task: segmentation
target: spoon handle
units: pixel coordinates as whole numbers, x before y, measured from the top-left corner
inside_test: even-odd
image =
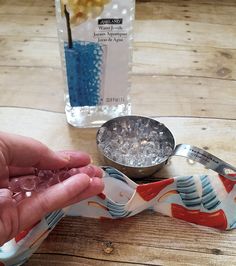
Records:
[[[182,156],[197,162],[203,165],[208,169],[210,169],[227,178],[233,181],[236,181],[236,175],[231,175],[236,173],[236,168],[233,166],[225,162],[217,157],[206,151],[200,148],[186,144],[178,144],[175,149],[172,155],[173,156]]]

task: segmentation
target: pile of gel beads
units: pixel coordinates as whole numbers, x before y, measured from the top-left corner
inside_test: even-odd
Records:
[[[15,177],[10,179],[9,187],[8,188],[14,193],[25,193],[29,192],[28,195],[30,195],[34,192],[40,192],[46,189],[51,186],[61,182],[73,175],[80,173],[80,169],[78,168],[72,168],[72,169],[50,170],[35,170],[35,174],[30,175],[21,177]]]
[[[132,119],[121,118],[111,124],[105,124],[99,129],[97,137],[97,143],[99,148],[107,158],[126,166],[135,167],[148,167],[162,162],[168,158],[173,152],[173,143],[171,140],[170,136],[166,131],[166,127],[162,124],[155,121],[156,123],[146,118],[141,117],[138,119]]]

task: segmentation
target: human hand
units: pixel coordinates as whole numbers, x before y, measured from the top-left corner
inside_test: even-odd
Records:
[[[0,132],[0,245],[13,238],[20,232],[30,227],[40,220],[45,215],[50,212],[67,206],[100,193],[103,189],[104,185],[101,178],[103,174],[102,170],[98,167],[90,165],[90,159],[89,155],[83,152],[63,151],[65,152],[54,152],[41,143],[30,138]],[[35,173],[35,168],[40,169],[49,169],[53,170],[65,168],[79,168],[80,173],[70,177],[62,182],[54,185],[44,190],[37,193],[33,193],[31,197],[26,197],[19,201],[14,198],[12,192],[8,188],[10,180],[17,176],[21,178]]]

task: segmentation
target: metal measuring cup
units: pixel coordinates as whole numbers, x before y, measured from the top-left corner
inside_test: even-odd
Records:
[[[154,119],[148,117],[131,115],[132,116],[123,116],[112,119],[104,123],[97,132],[96,140],[99,153],[107,164],[116,168],[130,177],[135,178],[140,178],[150,176],[162,168],[167,162],[170,157],[175,156],[181,156],[199,163],[205,166],[205,168],[213,170],[223,176],[232,180],[236,180],[236,178],[229,175],[232,173],[236,173],[236,168],[227,163],[206,151],[200,148],[186,144],[181,144],[175,145],[174,137],[170,130],[162,123]],[[139,140],[143,138],[148,142],[148,135],[145,136],[139,135],[142,131],[138,130],[143,127],[147,129],[147,132],[155,132],[158,136],[161,132],[162,136],[159,143],[161,146],[164,141],[169,148],[168,151],[158,158],[158,160],[151,163],[142,165],[132,164],[128,161],[122,161],[118,160],[112,155],[121,153],[122,145],[130,141],[129,136],[135,137]],[[123,139],[123,143],[117,143],[116,147],[110,153],[106,151],[106,148],[112,140],[115,144],[115,140],[116,137],[122,138],[124,135],[128,139]],[[152,151],[158,155],[158,149],[154,146]],[[119,126],[119,131],[113,134],[117,129]],[[128,131],[131,134],[127,134]],[[143,156],[147,156],[145,153]]]

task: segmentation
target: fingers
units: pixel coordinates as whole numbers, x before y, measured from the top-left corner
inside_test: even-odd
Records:
[[[92,196],[96,195],[102,192],[104,188],[104,183],[100,177],[95,177],[91,178],[85,174],[79,174],[69,178],[61,183],[55,185],[49,188],[43,192],[36,194],[29,198],[24,199],[18,203],[19,211],[20,230],[23,230],[28,227],[32,225],[39,220],[46,214],[57,209],[60,209],[85,199]]]
[[[90,156],[86,153],[81,151],[60,151],[55,153],[61,157],[67,158],[67,162],[65,166],[65,167],[70,168],[76,168],[85,166],[89,164],[90,164],[91,160]]]
[[[17,167],[12,166],[8,167],[9,169],[9,177],[14,177],[19,176],[30,175],[35,173],[35,168],[33,167]]]
[[[67,164],[66,168],[71,168],[68,172],[70,176],[80,173],[84,173],[92,177],[94,176],[101,177],[103,176],[103,171],[101,168],[94,165],[90,165],[90,159],[88,155],[86,153],[82,152],[75,152],[71,151],[73,152],[67,152],[67,154],[70,154],[70,158]],[[18,167],[10,166],[9,169],[9,178],[13,177],[29,175],[35,174],[35,168],[33,167]]]
[[[0,149],[0,188],[7,188],[8,186],[9,181],[8,180],[9,174],[9,170],[7,165],[6,162],[5,158],[3,154]]]
[[[103,174],[103,170],[96,166],[92,165],[88,165],[83,167],[77,168],[72,168],[67,171],[63,170],[59,170],[58,174],[48,170],[42,170],[43,172],[42,174],[40,171],[38,176],[33,174],[29,175],[19,176],[15,176],[10,178],[8,187],[12,192],[17,193],[14,198],[18,201],[24,199],[24,194],[28,191],[34,193],[43,191],[52,186],[67,179],[72,176],[83,173],[87,175],[91,178],[93,177],[102,178]]]
[[[8,187],[8,178],[10,174],[18,172],[20,167],[26,168],[22,171],[24,171],[28,168],[33,167],[41,169],[58,169],[68,167],[68,168],[75,167],[81,167],[89,164],[91,160],[89,154],[82,152],[74,152],[70,151],[54,152],[46,146],[40,142],[36,140],[18,135],[8,134],[0,132],[0,187]],[[11,169],[9,170],[8,166],[11,166]]]
[[[9,199],[7,198],[11,199],[13,193],[9,190],[7,189],[0,189],[0,199],[5,198],[6,198]]]
[[[6,181],[8,180],[9,174],[8,166],[27,167],[41,167],[47,169],[62,168],[68,163],[68,159],[61,157],[57,154],[52,151],[41,143],[33,139],[11,134],[0,133],[0,187],[4,187],[8,185]]]
[[[0,147],[5,160],[5,162],[8,166],[27,167],[37,167],[47,169],[54,169],[54,168],[58,169],[64,167],[68,162],[68,157],[64,156],[60,156],[51,150],[46,146],[40,142],[36,140],[29,138],[17,135],[2,133],[0,133]]]
[[[88,165],[83,167],[77,168],[73,168],[68,171],[68,174],[71,176],[75,175],[79,173],[83,173],[88,175],[90,177],[101,177],[99,178],[103,177],[104,172],[103,171],[101,168],[94,165]]]
[[[84,174],[79,174],[72,177],[47,189],[43,192],[36,194],[29,198],[22,200],[18,205],[18,209],[20,225],[20,231],[32,225],[39,220],[46,214],[54,210],[62,208],[70,204],[71,200],[75,198],[85,190],[89,186],[90,182],[90,177]]]
[[[104,183],[102,179],[97,177],[93,177],[95,178],[92,178],[90,184],[88,188],[77,196],[74,197],[68,204],[68,205],[72,205],[73,204],[91,197],[100,194],[104,189]]]
[[[14,200],[12,198],[12,192],[7,189],[0,189],[0,211],[1,209],[0,216],[0,246],[15,236],[18,232],[19,228],[19,224],[17,207]]]

